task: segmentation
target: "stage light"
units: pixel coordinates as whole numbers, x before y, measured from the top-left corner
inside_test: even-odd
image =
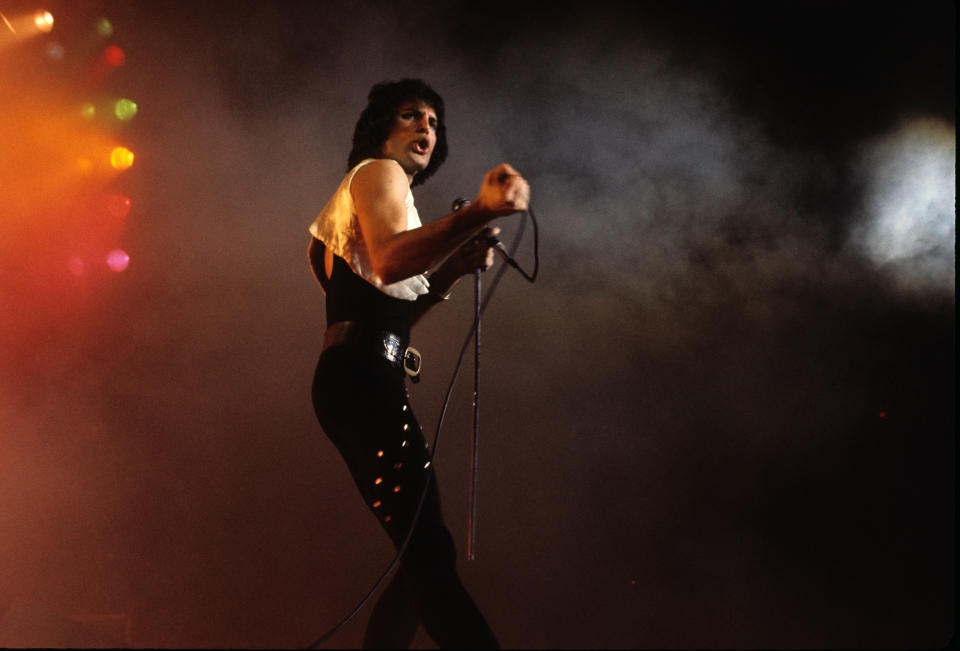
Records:
[[[52,41],[45,46],[45,51],[48,57],[54,60],[62,60],[65,52],[63,45],[56,41]]]
[[[119,219],[126,217],[129,213],[131,208],[131,201],[129,197],[119,194],[112,194],[107,199],[107,209],[111,215]]]
[[[42,32],[48,32],[52,30],[54,19],[52,15],[49,11],[38,11],[34,17],[34,25]]]
[[[865,144],[861,154],[862,173],[866,182],[863,195],[864,219],[851,233],[855,244],[865,252],[879,268],[890,274],[902,288],[953,290],[955,283],[956,201],[956,139],[955,126],[938,118],[923,118],[903,123],[896,131]]]
[[[124,170],[132,166],[134,159],[134,153],[125,147],[117,147],[112,150],[110,157],[111,164],[115,169]]]
[[[67,265],[70,272],[74,275],[79,277],[84,273],[85,269],[85,264],[82,258],[75,256],[69,260],[68,265]]]
[[[101,18],[96,25],[96,30],[99,35],[105,38],[110,37],[113,33],[113,27],[109,20],[105,18]]]
[[[111,65],[117,67],[123,65],[125,61],[125,54],[118,46],[109,46],[104,52],[105,60]]]
[[[127,121],[133,118],[137,112],[137,104],[131,100],[125,98],[121,98],[115,103],[114,112],[117,118],[124,121]]]
[[[81,116],[86,120],[92,120],[96,114],[96,110],[95,106],[91,103],[85,103],[81,108]]]
[[[110,269],[115,272],[122,272],[128,267],[130,259],[128,254],[123,249],[114,249],[107,254],[107,264]]]

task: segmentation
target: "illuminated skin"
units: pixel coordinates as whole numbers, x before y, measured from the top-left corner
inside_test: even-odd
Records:
[[[366,165],[356,173],[351,187],[359,222],[374,270],[386,285],[427,271],[456,250],[460,249],[460,255],[453,255],[431,275],[431,288],[444,295],[459,277],[480,267],[487,268],[493,263],[493,250],[482,242],[473,242],[476,235],[491,236],[499,233],[499,228],[483,228],[493,219],[526,210],[530,192],[528,183],[509,165],[503,164],[486,174],[477,197],[467,206],[456,212],[412,230],[406,230],[405,198],[414,176],[428,166],[436,141],[436,113],[421,100],[401,103],[389,135],[381,148],[382,159]]]
[[[437,138],[436,132],[437,118],[434,110],[422,101],[403,102],[399,108],[388,138],[381,147],[381,156],[397,161],[408,177],[408,185],[412,184],[414,176],[428,166]]]

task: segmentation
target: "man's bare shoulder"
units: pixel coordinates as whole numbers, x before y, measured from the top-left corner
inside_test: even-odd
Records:
[[[361,192],[372,192],[397,191],[402,188],[406,188],[408,184],[406,175],[399,163],[391,159],[386,158],[375,160],[358,169],[353,179],[352,189]]]

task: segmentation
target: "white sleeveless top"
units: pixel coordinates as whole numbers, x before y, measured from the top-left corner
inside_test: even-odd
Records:
[[[385,285],[373,269],[365,242],[358,221],[356,209],[350,188],[354,176],[360,168],[378,159],[369,158],[362,161],[350,170],[326,205],[309,227],[309,232],[335,254],[343,258],[354,272],[383,292],[395,298],[412,301],[429,290],[429,282],[424,275],[416,275],[391,284]],[[406,231],[422,226],[412,194],[409,188],[404,202],[407,218]]]

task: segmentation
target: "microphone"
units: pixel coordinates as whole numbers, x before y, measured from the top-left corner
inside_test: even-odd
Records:
[[[494,236],[484,238],[487,245],[497,250],[507,263],[514,267],[519,269],[518,264],[513,260],[500,240]],[[471,204],[470,200],[462,198],[456,198],[452,203],[452,208],[453,212],[458,211],[465,206]]]
[[[509,254],[502,242],[495,236],[488,236],[490,237],[483,238],[487,246],[494,248],[503,258],[505,262],[506,262],[515,268],[519,270],[520,268],[518,264]]]

